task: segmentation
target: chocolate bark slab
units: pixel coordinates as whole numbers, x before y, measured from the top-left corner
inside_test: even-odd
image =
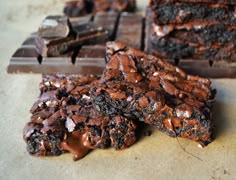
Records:
[[[99,77],[92,75],[83,76],[81,75],[71,75],[58,74],[54,75],[43,75],[42,81],[40,85],[41,94],[38,99],[31,108],[31,121],[27,123],[22,134],[27,145],[27,149],[30,154],[37,156],[57,156],[68,151],[74,155],[74,160],[80,159],[86,155],[90,149],[112,147],[116,149],[123,149],[128,147],[136,141],[136,126],[133,121],[121,116],[112,116],[114,117],[105,116],[100,112],[96,111],[93,107],[89,95],[89,90]]]
[[[121,114],[129,118],[145,122],[157,128],[172,137],[180,136],[194,140],[204,146],[212,141],[211,136],[213,126],[211,116],[211,109],[214,102],[215,92],[210,86],[210,80],[187,74],[180,69],[160,59],[142,52],[136,49],[127,47],[123,44],[116,42],[109,42],[107,45],[107,60],[108,62],[100,83],[95,84],[91,91],[94,107],[108,115],[113,114]]]

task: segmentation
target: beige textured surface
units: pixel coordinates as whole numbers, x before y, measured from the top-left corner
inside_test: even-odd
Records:
[[[27,36],[31,32],[36,29],[41,20],[48,14],[53,14],[61,12],[63,0],[40,1],[32,0],[19,0],[21,1],[10,0],[6,1],[0,0],[0,57],[1,61],[0,70],[0,112],[1,116],[0,123],[0,180],[15,179],[38,179],[42,180],[47,179],[77,179],[133,179],[137,180],[146,179],[236,179],[236,95],[235,91],[236,85],[236,80],[223,79],[219,80],[213,80],[213,85],[218,91],[214,117],[217,128],[216,140],[207,147],[203,149],[197,148],[197,144],[188,140],[183,139],[179,139],[180,142],[188,151],[202,159],[201,161],[184,152],[180,147],[176,139],[169,138],[156,130],[150,137],[144,138],[128,149],[123,151],[105,150],[97,150],[92,152],[82,160],[74,162],[69,154],[54,158],[37,158],[29,156],[26,151],[24,143],[22,139],[22,129],[24,125],[29,119],[29,109],[39,93],[38,86],[41,76],[39,75],[7,75],[6,70],[10,56]]]

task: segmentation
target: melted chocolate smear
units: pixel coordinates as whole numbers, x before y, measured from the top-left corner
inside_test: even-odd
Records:
[[[61,145],[63,149],[68,151],[74,155],[73,160],[76,161],[84,157],[88,153],[90,149],[93,149],[88,140],[86,133],[78,132],[79,131],[75,132],[74,132],[64,140],[61,144]]]

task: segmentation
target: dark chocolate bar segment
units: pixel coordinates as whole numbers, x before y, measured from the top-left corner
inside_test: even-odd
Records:
[[[107,29],[109,33],[109,39],[114,39],[115,37],[116,30],[116,26],[118,22],[118,20],[119,14],[116,12],[106,12],[108,13],[103,12],[100,12],[96,13],[96,14],[94,18],[94,23],[98,25],[103,27],[106,31]]]
[[[117,38],[116,36],[117,41],[119,41],[129,46],[139,49],[141,48],[142,40],[142,23],[143,21],[142,16],[137,15],[129,13],[122,13],[120,17],[119,23],[117,31]]]
[[[27,72],[34,72],[34,70],[36,70],[40,63],[41,63],[42,59],[41,55],[37,52],[34,46],[31,45],[27,46],[25,45],[18,49],[16,51],[11,58],[10,61],[7,71],[9,72],[7,73],[18,73],[26,71]]]
[[[103,45],[94,45],[92,46],[82,46],[82,47],[79,52],[78,55],[78,57],[83,58],[104,58],[105,56],[105,46]]]

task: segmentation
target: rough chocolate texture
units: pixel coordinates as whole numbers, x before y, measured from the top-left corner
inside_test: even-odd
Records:
[[[215,4],[223,4],[232,5],[236,4],[235,0],[151,0],[152,3],[158,5],[156,4],[170,2],[174,3],[181,2],[197,3]]]
[[[211,109],[215,100],[215,95],[216,91],[211,89],[211,81],[207,79],[189,75],[180,69],[152,55],[148,55],[141,51],[127,46],[118,42],[108,42],[106,48],[106,60],[107,64],[101,77],[93,75],[56,74],[48,75],[44,75],[40,84],[40,95],[30,110],[31,114],[31,118],[24,128],[23,135],[29,153],[36,156],[57,156],[66,152],[71,152],[74,156],[74,160],[78,160],[84,157],[90,150],[99,148],[103,149],[107,148],[124,149],[134,144],[137,138],[137,132],[141,122],[156,128],[172,137],[184,137],[196,141],[203,147],[212,141],[211,135],[213,126],[211,115]]]
[[[130,48],[120,43],[110,41],[107,45],[107,65],[101,80],[101,83],[97,83],[92,90],[92,96],[94,107],[98,110],[108,115],[113,114],[121,114],[128,118],[145,122],[157,128],[172,137],[178,136],[188,138],[198,142],[204,146],[212,141],[211,136],[212,127],[211,110],[214,101],[215,91],[210,89],[211,80],[189,75],[188,75],[180,69],[169,64],[160,59],[142,52],[136,49]]]
[[[146,16],[146,51],[151,54],[164,58],[169,59],[184,59],[190,59],[197,60],[226,61],[230,62],[235,60],[235,45],[234,40],[236,35],[236,31],[235,27],[230,25],[226,25],[220,22],[208,23],[199,23],[194,21],[190,23],[177,25],[169,24],[161,25],[157,25],[156,22],[157,18],[154,14],[152,9],[148,8]],[[193,16],[194,19],[198,17]],[[206,20],[206,18],[203,19]]]
[[[59,74],[55,75],[44,75],[40,86],[41,94],[30,110],[31,114],[31,121],[27,123],[24,129],[23,135],[27,145],[27,151],[31,154],[37,156],[56,156],[68,151],[74,155],[74,160],[78,160],[86,155],[90,149],[103,148],[101,149],[112,147],[116,149],[123,149],[128,147],[136,141],[136,126],[133,121],[119,115],[111,116],[107,116],[98,111],[93,108],[89,93],[90,88],[95,84],[98,79],[98,77],[91,75],[87,76],[77,75],[70,75]]]
[[[173,2],[156,3],[151,2],[151,7],[156,18],[155,19],[155,23],[160,24],[158,25],[169,24],[180,24],[194,21],[195,22],[199,22],[199,23],[207,21],[208,22],[214,22],[216,21],[222,23],[222,24],[235,25],[236,21],[234,14],[235,9],[234,6],[230,5],[209,4],[199,3],[180,2],[172,3]]]

